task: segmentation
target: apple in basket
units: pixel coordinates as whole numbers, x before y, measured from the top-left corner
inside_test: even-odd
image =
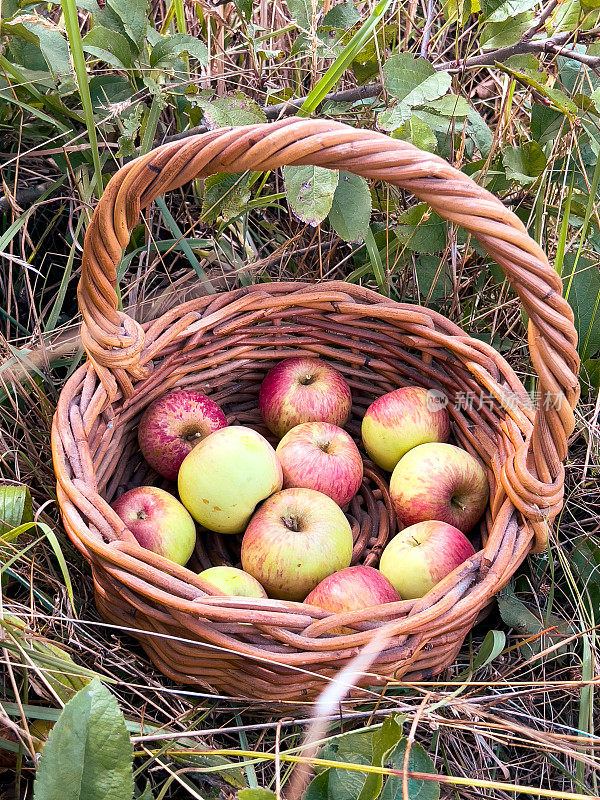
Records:
[[[463,449],[447,443],[427,443],[416,447],[404,455],[394,470],[390,482],[390,493],[398,518],[404,526],[432,519],[443,521],[466,533],[472,529],[481,517],[486,507],[489,495],[489,484],[483,467],[473,456]]]
[[[196,540],[196,533],[194,521],[186,509],[173,495],[157,487],[143,486],[128,491],[112,504],[113,509],[123,521],[140,545],[180,565],[185,565],[193,553]]]
[[[184,459],[197,443],[213,432],[227,425],[227,421],[220,407],[208,397],[194,390],[176,390],[163,395],[151,403],[145,411],[140,421],[138,429],[138,439],[141,451],[148,464],[160,475],[172,481],[176,481],[179,468]]]
[[[243,569],[259,581],[270,596],[280,599],[301,601],[327,576],[350,565],[353,547],[352,531],[349,523],[339,506],[328,496],[310,489],[294,488],[283,490],[266,500],[252,517],[242,539],[241,560]]]
[[[220,565],[206,569],[199,573],[199,577],[205,580],[213,585],[229,596],[235,596],[255,598],[266,598],[267,595],[264,589],[258,581],[250,575],[242,570],[231,566]]]
[[[405,453],[415,446],[427,442],[446,442],[449,436],[449,415],[443,402],[443,396],[419,386],[399,388],[380,397],[369,406],[363,418],[361,431],[364,447],[370,458],[383,469],[391,472]]]
[[[304,602],[331,612],[345,612],[356,611],[392,602],[396,602],[401,599],[398,593],[387,578],[379,570],[363,565],[357,565],[339,571],[329,576],[319,583],[307,597]],[[331,634],[353,633],[357,631],[345,626],[332,629]]]
[[[363,475],[363,464],[359,451],[349,434],[337,426],[327,422],[307,422],[296,426],[287,432],[277,447],[276,452],[283,469],[283,488],[310,488],[328,495],[341,507],[349,502],[359,490]]]
[[[255,430],[242,426],[229,426],[215,431],[194,447],[181,464],[178,476],[178,487],[181,500],[192,515],[201,525],[215,532],[236,534],[244,531],[258,503],[281,489],[283,476],[281,466],[274,450],[265,438]]]
[[[298,357],[285,359],[270,369],[262,383],[259,393],[259,409],[266,426],[279,438],[300,423],[314,421],[324,421],[343,427],[351,412],[351,394],[349,386],[339,372],[322,360]]]
[[[444,522],[432,520],[409,526],[392,538],[382,554],[379,567],[380,571],[390,582],[398,592],[402,599],[415,599],[423,596],[448,574],[475,553],[473,546],[460,530]]]

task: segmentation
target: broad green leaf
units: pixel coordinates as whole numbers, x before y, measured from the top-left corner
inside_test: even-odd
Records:
[[[266,116],[264,112],[256,102],[240,91],[236,91],[235,93],[214,99],[209,99],[202,97],[195,98],[192,103],[203,109],[203,117],[209,128],[245,125],[266,122]]]
[[[383,724],[380,730],[373,734],[373,752],[372,765],[378,767],[384,767],[391,754],[397,747],[404,737],[402,725],[406,718],[404,715],[389,716]],[[367,776],[363,787],[357,800],[375,800],[379,798],[383,784],[383,775],[370,773]]]
[[[276,794],[268,789],[258,788],[251,789],[247,788],[240,791],[237,796],[239,800],[275,800]]]
[[[43,56],[54,79],[59,80],[71,76],[72,72],[68,46],[63,31],[48,18],[35,15],[23,14],[2,25],[3,33],[21,37],[31,43],[35,43],[40,49]]]
[[[181,33],[163,37],[153,48],[150,55],[150,65],[154,68],[169,66],[173,60],[177,58],[184,52],[198,60],[201,65],[206,65],[208,62],[208,51],[206,46],[203,42],[188,34]]]
[[[447,237],[447,223],[434,212],[430,211],[428,204],[418,204],[399,216],[400,224],[396,227],[395,232],[400,241],[410,250],[419,253],[434,253],[443,250],[446,245]]]
[[[443,13],[446,20],[451,22],[456,20],[460,28],[464,27],[469,20],[471,14],[476,14],[481,10],[479,0],[446,0],[443,6]]]
[[[426,106],[427,110],[438,114],[442,116],[451,117],[466,117],[471,109],[467,101],[459,96],[450,94],[431,101]]]
[[[586,353],[592,358],[600,349],[600,306],[598,302],[600,295],[600,274],[596,261],[583,257],[578,260],[574,275],[573,268],[575,261],[575,257],[573,253],[564,254],[563,277],[565,288],[570,284],[568,301],[574,313],[575,325],[578,335],[578,348],[581,354],[587,340]]]
[[[503,631],[493,630],[489,630],[486,635],[482,644],[477,653],[473,662],[473,670],[479,669],[491,663],[504,649],[506,641],[506,636]]]
[[[600,608],[600,548],[596,545],[594,539],[590,538],[588,539],[584,538],[581,542],[578,542],[569,555],[569,559],[573,564],[575,568],[574,572],[579,584],[584,592],[589,595],[590,600],[595,609]]]
[[[96,678],[66,704],[51,732],[42,753],[34,784],[34,800],[131,800],[133,793],[133,750],[122,714],[114,697]]]
[[[422,150],[429,152],[434,152],[437,147],[437,138],[429,126],[419,118],[416,114],[412,114],[410,118],[404,122],[397,128],[393,131],[393,138],[409,141],[414,145]]]
[[[370,191],[367,183],[364,178],[342,171],[339,175],[338,185],[335,190],[332,204],[328,217],[333,228],[339,237],[348,242],[361,242],[364,238],[370,221],[372,201]]]
[[[287,0],[287,6],[291,17],[296,20],[297,23],[300,28],[307,30],[311,28],[313,15],[313,7],[312,0]]]
[[[407,800],[437,800],[440,796],[439,782],[409,778],[407,782],[408,796]],[[430,757],[421,745],[414,742],[410,748],[407,767],[409,772],[415,772],[428,773],[433,775],[438,774]],[[402,778],[398,777],[390,777],[387,781],[379,800],[403,800]],[[407,743],[407,739],[402,739],[394,751],[392,757],[392,766],[396,769],[403,769]]]
[[[489,23],[484,26],[480,38],[480,45],[485,50],[492,50],[515,44],[531,26],[533,16],[531,12],[523,12],[502,22],[496,23]]]
[[[134,795],[135,800],[154,800],[154,796],[153,796],[151,788],[150,781],[147,781],[143,791]]]
[[[468,125],[467,130],[469,135],[482,156],[487,158],[491,150],[493,143],[493,134],[482,116],[475,108],[470,107],[467,117]]]
[[[491,23],[500,23],[521,13],[532,10],[536,4],[536,0],[481,0],[481,9],[484,16]]]
[[[329,800],[329,794],[328,785],[331,769],[327,769],[312,780],[302,798],[302,800]]]
[[[546,166],[547,160],[544,153],[537,142],[531,141],[516,147],[508,147],[504,149],[502,156],[503,163],[506,170],[507,177],[523,185],[529,184],[535,181],[544,170]]]
[[[545,105],[536,103],[532,104],[530,126],[531,134],[535,141],[541,146],[556,139],[566,122],[564,115],[555,109]]]
[[[148,25],[148,19],[147,15],[148,7],[147,0],[112,0],[108,0],[107,4],[110,9],[119,17],[126,32],[131,39],[138,47],[142,44]]]
[[[336,29],[347,30],[355,25],[360,19],[360,15],[353,2],[350,1],[341,3],[332,7],[323,18],[322,25],[326,26],[330,26]]]
[[[337,736],[325,744],[322,749],[320,756],[325,760],[334,761],[344,761],[351,762],[353,754],[359,755],[366,763],[371,763],[373,754],[373,737],[376,730],[369,730],[357,732],[351,732]]]
[[[451,86],[451,78],[449,73],[444,71],[436,71],[430,62],[422,58],[416,58],[408,53],[401,53],[392,56],[386,61],[383,67],[384,84],[389,93],[398,100],[402,101],[404,106],[410,107],[426,105],[431,101],[443,96]]]
[[[366,781],[366,773],[356,770],[331,768],[329,771],[328,786],[328,800],[348,800],[348,798],[358,798]],[[371,759],[355,753],[347,753],[342,760],[347,763],[359,765],[371,765]]]
[[[253,8],[253,4],[252,0],[234,0],[234,4],[239,14],[247,21],[251,19]]]
[[[315,166],[285,166],[284,171],[284,181],[287,198],[293,213],[302,221],[312,226],[320,224],[328,214],[331,209],[334,195],[338,182],[338,172]]]
[[[132,99],[132,88],[128,79],[122,75],[114,74],[94,76],[90,81],[90,96],[95,113],[101,110],[105,111],[112,105],[124,103]],[[140,103],[136,106],[144,110],[144,105]],[[124,115],[128,115],[128,111],[123,111]]]
[[[552,614],[546,619],[527,607],[515,594],[510,583],[497,595],[498,607],[503,621],[524,637],[539,637],[520,646],[521,654],[528,659],[539,653],[546,648],[560,643],[562,639],[572,634],[572,629],[565,620]],[[556,655],[566,654],[568,646],[557,648]],[[542,635],[540,634],[549,628],[556,628],[552,632]]]
[[[144,110],[143,104],[137,104],[127,115],[122,115],[120,119],[122,130],[118,140],[119,149],[116,154],[117,158],[129,157],[133,157],[138,154],[134,143],[139,131]]]
[[[202,208],[202,215],[205,222],[214,221],[219,215],[227,220],[231,219],[243,213],[250,198],[250,192],[248,186],[249,176],[238,173],[217,173],[205,178],[205,190]]]
[[[126,37],[115,31],[95,25],[82,40],[83,50],[117,68],[129,68],[133,66],[135,54],[129,41]]]
[[[31,522],[33,519],[31,495],[28,487],[23,485],[0,485],[0,535],[5,533],[19,526],[23,523]]]

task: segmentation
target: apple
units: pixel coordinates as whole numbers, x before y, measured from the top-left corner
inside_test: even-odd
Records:
[[[380,397],[369,406],[363,418],[361,430],[363,443],[366,451],[372,460],[383,469],[391,472],[406,452],[418,445],[428,442],[446,442],[449,436],[449,415],[438,394],[429,391],[421,387],[414,386],[397,389]]]
[[[270,596],[280,599],[301,601],[327,576],[350,565],[353,547],[351,526],[340,508],[330,497],[314,490],[302,488],[293,488],[284,490],[267,499],[252,517],[242,539],[241,556],[242,568],[262,584]]]
[[[393,537],[386,547],[381,557],[379,568],[381,572],[390,582],[398,592],[402,599],[415,599],[423,596],[447,575],[475,553],[474,548],[462,532],[453,526],[441,521],[431,520],[409,526]]]
[[[151,403],[145,411],[140,421],[138,429],[138,439],[141,451],[148,464],[160,475],[172,481],[176,481],[179,468],[184,459],[197,443],[211,433],[227,425],[227,421],[220,407],[208,397],[194,390],[176,390],[160,397]]]
[[[266,598],[267,595],[264,589],[258,581],[250,575],[242,570],[232,567],[223,565],[209,568],[199,573],[199,577],[210,583],[222,591],[229,596],[236,596],[256,598]]]
[[[268,428],[279,438],[297,425],[304,422],[321,421],[343,426],[349,417],[351,409],[351,394],[348,384],[339,372],[321,360],[300,357],[284,359],[270,369],[262,383],[259,394],[259,411]]]
[[[484,469],[476,459],[463,449],[447,443],[427,443],[414,448],[404,455],[394,470],[390,482],[390,494],[399,521],[406,526],[428,520],[439,520],[454,526],[465,533],[471,530],[480,519],[486,507],[489,495],[489,485]]]
[[[150,486],[143,486],[129,490],[112,504],[112,508],[123,521],[140,545],[182,566],[186,564],[195,549],[196,533],[194,521],[186,509],[174,496],[162,489]]]
[[[387,578],[378,570],[367,566],[359,565],[343,569],[329,576],[319,583],[306,598],[304,602],[331,612],[351,612],[391,602],[396,602],[401,599],[398,593]],[[343,626],[330,632],[340,634],[357,632],[351,628]]]
[[[282,488],[283,479],[281,466],[274,450],[264,437],[252,429],[242,426],[230,426],[218,430],[199,442],[186,457],[181,465],[178,476],[178,487],[181,500],[192,515],[199,523],[210,530],[221,533],[240,533],[244,531],[257,504]]]
[[[276,452],[283,469],[283,488],[306,488],[313,489],[329,496],[341,507],[349,502],[359,490],[363,475],[363,464],[359,451],[349,434],[337,426],[326,422],[307,422],[296,426],[287,432],[277,447]]]

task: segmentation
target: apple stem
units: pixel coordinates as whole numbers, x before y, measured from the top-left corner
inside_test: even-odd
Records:
[[[461,503],[458,499],[453,497],[451,501],[452,504],[462,511],[464,511],[465,507],[463,503]]]
[[[300,379],[300,383],[303,385],[309,385],[312,383],[313,379],[313,375],[309,374],[307,374]]]
[[[281,518],[285,526],[291,531],[298,532],[299,530],[298,521],[296,517],[292,515]]]

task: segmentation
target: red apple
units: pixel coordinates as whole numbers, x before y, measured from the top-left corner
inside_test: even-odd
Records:
[[[224,565],[219,565],[208,568],[199,573],[199,577],[205,580],[221,590],[228,596],[236,596],[256,598],[266,598],[267,594],[259,582],[249,574],[240,569]]]
[[[373,402],[367,410],[363,419],[361,431],[364,446],[371,459],[380,467],[391,472],[405,453],[415,446],[428,442],[446,442],[449,436],[449,416],[440,394],[416,386],[400,388],[384,395]]]
[[[191,556],[195,546],[196,538],[195,524],[191,516],[185,508],[174,496],[157,487],[145,486],[130,490],[113,503],[112,507],[128,528],[141,546],[178,564],[185,565]]]
[[[353,547],[353,539],[350,525],[341,509],[331,498],[315,490],[298,488],[284,490],[268,498],[253,516],[242,538],[241,559],[243,569],[259,581],[272,598],[300,601],[327,576],[350,565]]]
[[[351,394],[347,383],[340,373],[321,360],[306,358],[289,358],[280,362],[268,372],[261,386],[259,394],[259,410],[268,428],[279,438],[297,425],[304,422],[321,421],[343,426],[349,417],[351,409]]]
[[[379,569],[395,588],[403,599],[412,599],[422,597],[447,575],[475,553],[472,545],[460,530],[443,522],[433,520],[416,524],[406,528],[395,536],[387,545],[381,557]]]
[[[429,443],[417,446],[404,455],[394,470],[390,483],[390,493],[398,518],[403,525],[409,525],[428,520],[439,520],[454,526],[465,533],[471,530],[480,519],[486,507],[489,494],[489,485],[484,469],[474,457],[461,448],[445,443]]]
[[[333,424],[324,422],[307,422],[296,426],[287,432],[277,447],[276,452],[283,469],[283,488],[306,488],[313,489],[329,496],[341,507],[349,502],[359,490],[363,475],[363,466],[360,454],[353,440],[345,431]]]
[[[184,459],[197,443],[213,432],[228,425],[221,408],[208,397],[194,390],[176,390],[160,397],[149,405],[139,422],[138,439],[141,451],[148,464],[159,474],[171,481],[176,481],[179,468]]]
[[[387,603],[399,601],[401,599],[396,590],[389,581],[380,571],[371,567],[359,565],[340,570],[324,579],[305,599],[305,603],[336,613],[355,611]],[[341,626],[330,633],[351,633],[356,632],[351,628]]]

